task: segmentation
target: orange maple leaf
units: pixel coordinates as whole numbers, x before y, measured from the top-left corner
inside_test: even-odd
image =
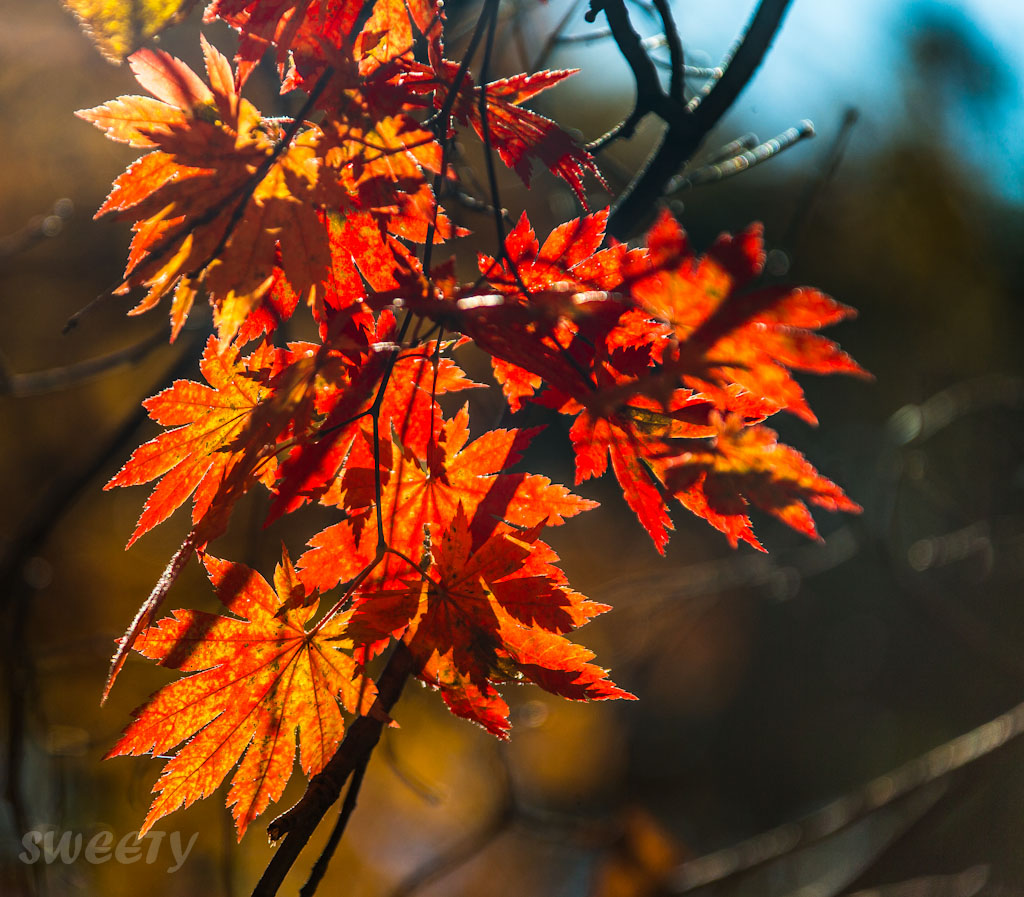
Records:
[[[481,540],[503,526],[532,527],[539,523],[560,524],[567,518],[596,507],[597,503],[580,497],[541,475],[508,472],[519,460],[536,431],[494,430],[469,443],[469,411],[465,406],[447,422],[427,448],[425,460],[393,440],[382,440],[381,462],[383,527],[386,544],[418,563],[424,555],[424,538],[439,536],[459,508],[469,518],[473,535]],[[336,491],[326,496],[350,512],[350,519],[322,531],[309,542],[311,548],[298,560],[305,581],[323,590],[355,577],[373,558],[378,548],[376,528],[367,520],[373,516],[375,470],[372,450],[364,443],[353,448]],[[374,576],[378,583],[408,572],[408,564],[391,557]]]
[[[144,835],[159,818],[214,791],[240,759],[228,797],[240,840],[250,822],[281,796],[293,769],[296,751],[296,729],[302,768],[308,777],[320,771],[336,750],[345,730],[340,705],[352,713],[367,714],[377,691],[351,654],[352,644],[342,635],[351,614],[339,614],[307,630],[317,608],[317,598],[305,591],[285,553],[275,573],[273,589],[258,573],[243,565],[207,556],[204,562],[219,599],[234,617],[182,609],[140,634],[134,649],[168,667],[192,674],[163,687],[133,713],[134,719],[107,756],[162,754],[187,741],[165,767],[153,790],[157,794],[141,829]]]
[[[200,286],[211,295],[222,342],[230,340],[250,310],[271,287],[277,258],[296,293],[312,304],[319,302],[331,260],[327,232],[311,197],[318,184],[315,144],[319,131],[308,126],[283,146],[281,126],[264,120],[252,104],[238,95],[228,60],[203,39],[209,87],[181,61],[161,51],[139,50],[129,61],[138,81],[157,98],[125,97],[77,114],[106,131],[112,139],[156,149],[129,167],[118,179],[96,216],[111,212],[136,219],[131,251],[120,293],[141,285],[149,291],[132,313],[150,309],[173,288],[172,338],[181,328]]]
[[[274,440],[251,429],[254,413],[270,391],[259,375],[269,373],[275,352],[264,343],[250,356],[239,360],[237,348],[219,351],[216,339],[210,338],[199,366],[209,386],[183,379],[143,403],[153,420],[171,429],[137,448],[119,472],[105,485],[105,489],[160,480],[148,499],[127,547],[166,518],[196,491],[192,520],[197,526],[217,501],[216,514],[221,521],[227,518],[227,497],[222,488],[232,474],[250,477],[265,445]],[[261,474],[269,483],[274,468],[268,465]]]
[[[812,538],[819,537],[807,503],[834,512],[859,513],[862,509],[834,483],[821,475],[799,452],[777,441],[777,433],[762,425],[745,426],[741,418],[733,413],[724,417],[715,411],[710,418],[716,434],[700,447],[667,458],[658,467],[667,487],[683,504],[723,532],[734,546],[740,538],[758,547],[746,513],[750,505],[774,516],[794,529]]]
[[[470,522],[460,504],[455,511],[425,574],[409,576],[405,588],[359,591],[348,634],[358,642],[371,642],[392,635],[402,637],[419,665],[416,675],[439,689],[452,712],[472,720],[501,738],[509,731],[508,708],[495,686],[524,677],[552,693],[578,701],[635,697],[608,680],[606,670],[589,663],[594,653],[559,634],[576,628],[609,607],[589,601],[565,586],[564,574],[552,563],[558,556],[537,538],[540,526],[524,533],[495,532],[479,544],[471,535]]]

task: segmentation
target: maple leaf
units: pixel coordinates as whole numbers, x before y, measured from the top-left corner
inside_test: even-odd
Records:
[[[666,503],[669,459],[686,453],[685,440],[717,438],[723,413],[743,429],[785,408],[813,422],[813,415],[789,369],[864,374],[863,370],[833,343],[813,331],[848,317],[853,311],[816,291],[775,286],[745,290],[763,268],[763,250],[759,226],[736,237],[721,236],[707,256],[699,258],[689,249],[684,232],[667,213],[649,233],[647,250],[628,250],[616,244],[602,250],[606,214],[601,212],[560,225],[541,245],[524,215],[507,237],[503,257],[479,256],[478,267],[503,300],[463,315],[457,324],[493,356],[494,371],[513,410],[544,386],[547,391],[533,400],[577,417],[570,434],[576,457],[576,482],[605,473],[609,461],[627,502],[662,553],[672,526]],[[727,534],[733,544],[740,538],[761,549],[745,514],[746,500],[736,494],[726,501],[728,489],[755,488],[753,470],[763,479],[775,464],[780,483],[797,469],[796,462],[771,440],[746,437],[742,463],[729,481],[708,474],[700,483],[683,483],[681,469],[674,471],[676,499]],[[817,534],[805,508],[776,497],[768,501],[765,485],[759,494],[777,516],[808,536]],[[833,485],[820,478],[822,505],[834,500],[834,509],[857,510]],[[719,488],[715,501],[708,501],[702,488]],[[679,389],[680,379],[693,389]]]
[[[394,433],[400,444],[422,459],[427,456],[429,446],[442,431],[443,423],[440,405],[434,400],[440,396],[469,389],[481,388],[485,385],[469,379],[461,368],[451,359],[441,355],[437,341],[429,341],[416,350],[402,353],[393,366],[389,386],[382,399],[378,421],[381,431]]]
[[[495,288],[507,295],[538,303],[551,305],[553,312],[569,313],[571,303],[557,301],[559,295],[567,293],[570,288],[578,292],[607,290],[619,286],[621,279],[620,270],[626,251],[621,245],[614,245],[602,251],[609,211],[603,210],[565,222],[553,229],[541,246],[525,212],[506,236],[504,257],[498,260],[482,253],[478,258],[479,270]]]
[[[143,403],[155,421],[171,429],[139,447],[104,488],[137,485],[159,479],[129,540],[128,546],[165,519],[195,492],[192,520],[198,526],[217,501],[216,516],[222,521],[228,512],[222,487],[235,471],[254,478],[253,469],[264,445],[274,440],[252,426],[254,413],[270,391],[256,375],[270,370],[275,355],[264,343],[248,358],[238,359],[238,349],[219,350],[216,339],[210,337],[199,367],[209,385],[181,380]],[[269,477],[273,469],[268,467],[263,476]]]
[[[670,496],[726,535],[733,548],[741,539],[760,551],[765,550],[754,534],[748,514],[751,505],[774,516],[811,539],[819,537],[806,502],[827,510],[857,513],[861,510],[839,487],[821,475],[795,450],[777,442],[776,433],[759,423],[776,410],[771,403],[762,403],[733,388],[724,409],[703,394],[678,390],[666,407],[651,398],[637,397],[614,413],[596,417],[585,411],[579,414],[570,431],[577,467],[577,481],[605,473],[609,458],[626,500],[662,554],[673,527],[665,500]]]
[[[353,714],[369,713],[377,690],[351,654],[352,646],[343,633],[351,614],[339,614],[312,628],[307,628],[317,609],[317,597],[306,592],[285,553],[275,572],[273,588],[257,573],[244,565],[205,556],[206,569],[222,603],[234,616],[228,617],[192,610],[179,610],[139,635],[134,650],[168,667],[192,674],[163,687],[132,714],[134,718],[107,756],[163,754],[186,741],[167,764],[153,789],[156,795],[140,831],[144,835],[158,819],[213,792],[238,762],[227,799],[240,840],[251,821],[280,797],[292,772],[298,742],[302,768],[308,777],[320,771],[336,750],[345,730],[340,705]]]
[[[434,59],[432,68],[407,64],[399,82],[413,94],[433,94],[435,107],[442,108],[448,100],[451,104],[451,114],[460,124],[471,125],[479,138],[484,141],[484,117],[486,113],[488,142],[498,153],[501,160],[529,186],[535,165],[539,163],[570,186],[583,205],[587,206],[583,178],[589,172],[603,185],[607,186],[592,155],[555,122],[519,105],[577,72],[578,70],[548,71],[518,75],[489,82],[484,86],[475,86],[472,77],[453,61]],[[459,78],[454,99],[448,99]],[[481,97],[486,95],[485,112],[481,107]]]
[[[64,0],[64,5],[75,14],[87,35],[92,39],[104,57],[118,64],[144,43],[168,27],[182,20],[195,4],[197,0],[113,0],[109,3],[96,0]]]
[[[279,468],[274,490],[276,497],[268,515],[268,523],[285,513],[289,513],[309,501],[318,498],[325,492],[345,458],[354,438],[359,431],[359,421],[370,409],[379,386],[388,369],[390,352],[374,351],[376,345],[393,346],[389,341],[394,335],[395,321],[391,313],[383,313],[376,323],[375,342],[360,346],[351,370],[346,373],[340,373],[336,387],[327,386],[317,397],[317,410],[322,418],[314,433],[299,441]],[[330,354],[321,348],[320,353]]]
[[[422,460],[410,449],[391,440],[383,441],[380,459],[383,484],[381,510],[386,544],[418,563],[424,554],[425,532],[438,537],[458,509],[470,519],[473,536],[481,540],[502,526],[531,527],[543,522],[558,526],[567,518],[597,506],[595,502],[579,497],[541,475],[507,472],[517,463],[537,430],[492,430],[469,443],[469,412],[465,406],[450,420],[445,422]],[[330,527],[310,540],[311,549],[298,560],[305,581],[323,590],[355,577],[373,558],[378,548],[375,527],[362,525],[362,516],[357,527],[351,519]],[[368,509],[374,503],[374,453],[363,444],[349,459],[334,500],[352,513]],[[385,565],[375,578],[379,581],[408,572],[408,565],[398,561]]]
[[[342,0],[336,3],[325,0],[212,0],[204,14],[204,21],[220,18],[240,31],[241,37],[236,57],[237,69],[236,83],[241,87],[271,45],[276,45],[278,66],[283,70],[290,49],[299,39],[300,32],[306,31],[313,35],[325,36],[334,32],[346,35],[351,31],[364,4],[363,0]]]
[[[176,286],[172,317],[172,338],[179,331],[200,285],[211,295],[222,342],[230,340],[249,311],[272,286],[277,260],[295,291],[311,304],[317,301],[330,264],[329,238],[311,196],[317,184],[315,141],[319,131],[308,127],[283,146],[281,127],[263,120],[256,109],[236,92],[228,61],[203,39],[209,87],[181,61],[161,51],[140,50],[129,59],[135,78],[157,98],[125,97],[77,114],[105,130],[112,139],[157,148],[122,173],[96,216],[111,212],[136,219],[125,279],[116,293],[141,285],[149,291],[132,313],[147,311]]]
[[[659,552],[663,554],[673,527],[660,486],[656,464],[668,451],[669,441],[711,435],[713,431],[706,420],[712,405],[702,397],[685,390],[678,390],[665,410],[654,400],[636,397],[631,404],[605,416],[595,417],[585,410],[578,415],[569,433],[576,460],[576,482],[603,475],[607,469],[609,460],[627,503],[651,538]]]
[[[583,179],[586,173],[592,174],[603,186],[607,186],[595,161],[588,151],[555,122],[535,112],[522,108],[518,105],[574,74],[579,70],[536,72],[490,82],[483,89],[486,94],[487,133],[501,160],[518,175],[529,187],[536,161],[567,183],[586,209],[587,205]],[[456,107],[455,112],[462,120],[470,123],[480,139],[484,139],[483,113],[478,102],[464,102]],[[474,92],[477,96],[482,89],[478,87]]]
[[[480,544],[472,538],[469,519],[460,504],[455,511],[425,574],[410,579],[404,588],[359,592],[348,633],[358,643],[393,635],[402,637],[419,666],[416,674],[439,689],[452,712],[472,720],[499,737],[508,736],[508,708],[495,686],[522,677],[553,693],[579,701],[635,697],[608,680],[606,670],[589,663],[594,654],[561,635],[608,609],[564,587],[564,577],[552,563],[558,556],[537,539],[540,526],[523,533],[494,532]]]
[[[350,450],[358,432],[372,433],[371,412],[381,430],[392,430],[408,445],[424,452],[431,433],[441,430],[441,417],[436,395],[477,387],[450,358],[434,357],[436,342],[428,342],[415,351],[396,356],[394,315],[385,310],[376,322],[373,342],[363,343],[358,354],[335,353],[346,361],[347,371],[331,364],[331,351],[320,350],[322,372],[318,375],[315,410],[323,419],[308,428],[307,438],[301,438],[279,470],[279,478],[274,488],[277,494],[267,522],[312,500],[321,499],[336,481],[336,474],[343,463],[350,467]],[[354,343],[343,331],[342,342]]]
[[[818,538],[817,529],[806,502],[830,511],[861,512],[860,506],[850,500],[838,486],[820,474],[799,452],[777,441],[777,433],[762,425],[746,426],[737,415],[722,416],[716,412],[710,417],[717,434],[702,448],[685,451],[668,459],[663,471],[664,482],[677,499],[725,533],[734,548],[739,538],[757,546],[746,514],[750,504],[774,516],[794,529],[812,538]]]
[[[870,376],[832,341],[813,331],[853,316],[854,310],[815,290],[770,286],[746,292],[751,282],[762,273],[765,258],[761,226],[756,223],[735,238],[723,233],[705,256],[695,256],[680,225],[665,211],[648,234],[648,257],[624,273],[632,294],[645,310],[671,324],[678,342],[678,354],[665,358],[663,370],[670,377],[684,376],[690,386],[707,391],[732,383],[814,424],[816,419],[790,369],[819,374],[840,373]]]
[[[545,383],[577,399],[597,389],[600,362],[617,346],[607,342],[618,321],[632,309],[621,294],[623,262],[630,253],[618,244],[603,249],[608,209],[558,225],[540,245],[525,212],[506,238],[504,255],[498,259],[481,253],[477,265],[490,286],[501,294],[502,302],[465,311],[456,324],[492,354],[494,374],[514,412]],[[642,330],[646,340],[658,339],[657,329],[645,319]]]

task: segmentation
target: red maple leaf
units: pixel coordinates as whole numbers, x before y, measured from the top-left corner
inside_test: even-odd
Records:
[[[422,458],[391,439],[381,442],[382,505],[380,510],[386,544],[418,564],[423,555],[425,537],[438,537],[459,507],[469,519],[474,536],[480,540],[503,527],[531,527],[543,522],[555,525],[597,505],[540,475],[508,472],[519,460],[536,431],[494,430],[469,443],[469,412],[464,406],[453,419],[445,422]],[[298,560],[305,581],[323,590],[355,577],[375,557],[378,547],[373,517],[375,468],[369,439],[352,452],[333,499],[353,517],[323,531],[310,541],[311,548]],[[408,564],[393,558],[374,576],[378,582],[408,573]]]
[[[227,798],[240,840],[250,822],[280,797],[291,774],[298,742],[302,767],[308,777],[318,773],[334,753],[345,731],[340,705],[351,713],[368,713],[377,692],[352,655],[352,645],[343,634],[350,615],[341,613],[312,628],[306,628],[318,609],[315,595],[307,594],[285,554],[275,573],[273,589],[260,575],[243,565],[206,556],[206,568],[221,601],[234,617],[182,609],[140,634],[133,648],[162,665],[191,674],[160,689],[133,714],[134,719],[107,756],[165,753],[183,743],[153,788],[157,794],[141,829],[143,835],[162,816],[212,793],[240,760]]]
[[[807,502],[826,510],[859,513],[861,509],[837,485],[821,475],[799,452],[777,441],[777,433],[762,425],[746,426],[736,414],[722,418],[716,411],[710,420],[717,432],[705,444],[667,458],[661,471],[668,489],[686,506],[727,535],[734,547],[740,538],[759,547],[753,535],[747,513],[751,505],[776,517],[794,529],[812,538],[818,538],[816,526],[807,506]]]
[[[655,400],[638,397],[612,414],[596,417],[585,411],[579,414],[570,431],[576,459],[576,482],[603,475],[607,469],[609,460],[627,503],[650,536],[659,552],[663,553],[673,527],[655,466],[659,458],[667,453],[670,441],[710,435],[713,431],[706,422],[712,405],[700,396],[684,390],[678,390],[664,410]]]
[[[557,226],[541,247],[525,214],[507,236],[504,253],[499,259],[481,254],[477,262],[485,282],[456,293],[454,303],[437,311],[450,325],[468,336],[492,356],[493,369],[513,412],[518,410],[524,398],[532,397],[544,383],[568,396],[580,399],[596,390],[597,369],[613,347],[606,342],[617,321],[631,309],[612,289],[621,283],[619,273],[626,249],[618,244],[602,250],[607,210]]]
[[[607,186],[594,159],[587,150],[555,122],[535,112],[523,108],[519,105],[578,71],[564,70],[522,74],[488,83],[484,89],[486,94],[487,133],[501,160],[518,175],[526,186],[530,185],[535,165],[539,164],[569,185],[585,208],[587,207],[583,178],[589,172],[603,185]],[[471,124],[478,137],[484,139],[483,112],[477,99],[482,89],[478,87],[471,92],[464,88],[453,111],[462,121]]]
[[[869,375],[832,341],[814,331],[853,316],[854,310],[815,290],[775,286],[747,289],[762,272],[765,258],[761,225],[755,224],[736,237],[722,234],[704,257],[695,255],[678,223],[666,211],[648,234],[648,257],[625,274],[631,292],[645,311],[671,324],[679,347],[665,354],[662,371],[669,380],[683,374],[690,386],[707,391],[732,383],[813,423],[817,422],[790,370],[820,374],[839,373]]]
[[[270,46],[277,45],[277,61],[282,70],[287,61],[289,51],[296,42],[334,35],[348,35],[354,26],[364,4],[363,0],[262,0],[212,0],[204,14],[205,21],[221,18],[240,31],[241,37],[236,57],[238,69],[237,84],[243,84]]]
[[[494,532],[479,544],[472,536],[468,517],[459,505],[433,554],[426,574],[410,576],[404,588],[360,592],[348,632],[357,642],[369,642],[392,635],[402,637],[419,665],[417,675],[439,689],[452,712],[473,720],[500,738],[508,735],[508,708],[495,686],[522,677],[553,693],[576,700],[593,700],[635,697],[611,683],[604,669],[589,663],[594,654],[561,635],[609,608],[586,599],[564,586],[564,576],[552,563],[558,556],[537,539],[540,527],[522,533]]]

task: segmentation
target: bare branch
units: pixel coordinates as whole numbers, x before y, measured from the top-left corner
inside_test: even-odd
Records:
[[[358,796],[369,760],[369,754],[366,754],[353,772],[339,816],[327,844],[314,865],[309,877],[300,891],[300,897],[312,897],[326,872],[329,863],[339,843],[358,800]]]
[[[815,134],[814,127],[810,121],[804,120],[799,126],[788,129],[777,136],[749,150],[740,153],[717,163],[704,166],[685,176],[678,176],[670,181],[666,188],[668,194],[698,186],[716,182],[729,178],[771,158]]]
[[[791,0],[762,0],[750,25],[724,72],[704,98],[694,109],[666,117],[669,124],[661,142],[638,175],[618,199],[609,215],[608,233],[621,240],[628,239],[643,223],[662,195],[669,181],[693,155],[711,130],[745,87],[760,64],[780,25]]]
[[[19,230],[0,238],[0,260],[7,258],[27,249],[38,242],[59,235],[63,230],[63,223],[73,215],[74,207],[71,199],[63,198],[56,201],[48,214],[34,216]]]
[[[711,883],[725,880],[823,840],[847,828],[883,807],[935,783],[1003,747],[1024,733],[1024,702],[992,720],[875,779],[859,789],[827,804],[822,809],[794,823],[788,823],[762,833],[733,846],[684,863],[678,867],[673,877],[673,893],[686,893]]]
[[[154,347],[164,344],[166,337],[163,330],[158,330],[137,343],[105,355],[62,367],[21,374],[9,372],[4,358],[0,355],[0,394],[21,398],[57,391],[79,385],[125,365],[130,365],[146,357]]]
[[[685,69],[683,48],[679,34],[669,5],[668,0],[654,0],[654,5],[662,21],[664,32],[664,38],[669,50],[671,71],[670,75],[669,96],[672,100],[680,103],[684,102],[684,85]]]
[[[487,820],[477,829],[467,834],[448,849],[429,860],[404,878],[391,893],[390,897],[409,897],[428,885],[450,874],[478,854],[508,829],[515,821],[519,812],[507,765],[501,763],[501,799]]]
[[[761,142],[755,133],[748,133],[728,142],[707,156],[704,160],[704,165],[712,165],[722,162],[757,146]]]
[[[631,137],[641,119],[651,112],[656,112],[667,120],[671,113],[666,107],[667,97],[663,90],[654,64],[644,48],[642,40],[632,25],[623,0],[592,0],[585,18],[592,23],[601,10],[605,13],[613,36],[620,51],[633,73],[636,86],[636,96],[634,108],[624,122],[612,130],[616,137]],[[611,141],[607,135],[587,148],[596,151]]]

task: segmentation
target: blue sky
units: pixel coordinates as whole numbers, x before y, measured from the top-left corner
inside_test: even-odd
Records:
[[[947,137],[962,146],[969,163],[997,191],[1017,201],[1024,201],[1024,3],[1019,0],[970,0],[942,3],[931,0],[864,0],[854,4],[837,0],[795,0],[762,70],[738,102],[736,112],[743,115],[764,139],[807,117],[823,132],[834,127],[846,105],[856,104],[864,119],[855,138],[862,145],[892,127],[894,118],[904,115],[902,82],[908,65],[904,42],[914,26],[926,18],[967,23],[975,48],[992,66],[979,77],[997,79],[1003,86],[1002,102],[984,110],[958,109],[955,102],[947,112]],[[675,7],[689,47],[707,47],[713,57],[729,46],[735,35],[735,22],[745,22],[754,5],[748,0],[719,0],[710,16],[707,3],[677,0]]]
[[[1024,0],[964,0],[944,3],[933,0],[794,0],[774,45],[760,71],[731,111],[735,133],[752,128],[764,140],[808,117],[823,136],[834,134],[846,106],[856,105],[862,116],[853,138],[853,149],[867,149],[905,121],[904,89],[908,67],[906,37],[926,19],[962,25],[981,64],[977,68],[982,85],[988,79],[1003,85],[999,102],[982,107],[957,93],[955,73],[942,124],[944,138],[961,146],[967,165],[995,191],[1024,204]],[[756,7],[756,0],[675,0],[673,7],[691,65],[715,65],[737,36]],[[630,78],[610,42],[565,48],[549,61],[550,66],[579,65],[590,78],[603,78],[609,90],[626,89]],[[587,26],[580,17],[567,30],[577,34],[604,23]],[[789,154],[788,164],[806,163],[806,153],[796,150]],[[654,29],[634,14],[639,28],[649,35]],[[600,65],[595,65],[595,53],[602,55]],[[785,157],[771,164],[787,164]]]

